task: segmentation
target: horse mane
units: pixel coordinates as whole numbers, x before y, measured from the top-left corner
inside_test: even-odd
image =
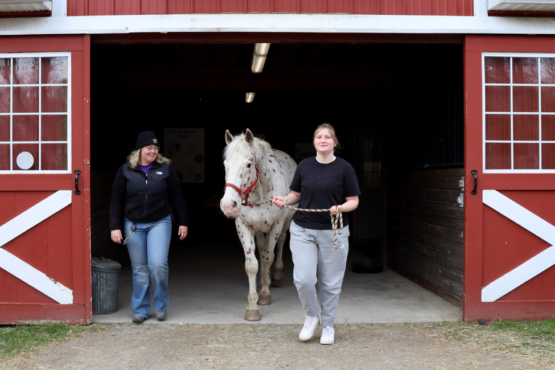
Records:
[[[224,160],[227,159],[232,160],[238,157],[247,157],[251,152],[251,146],[245,139],[245,134],[242,134],[233,138],[235,139],[225,147],[223,154]],[[254,140],[253,146],[258,149],[262,151],[262,156],[265,152],[268,154],[273,155],[273,149],[269,143],[261,139],[255,137]]]

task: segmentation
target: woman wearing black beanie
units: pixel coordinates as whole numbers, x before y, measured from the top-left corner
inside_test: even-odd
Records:
[[[139,133],[135,149],[129,156],[127,162],[121,166],[115,178],[110,205],[110,220],[111,238],[116,243],[121,244],[125,234],[126,239],[122,242],[127,245],[132,265],[133,279],[132,307],[134,311],[133,323],[142,323],[148,318],[151,306],[149,288],[149,280],[153,285],[155,315],[160,322],[166,319],[169,300],[168,289],[168,255],[171,238],[172,220],[172,213],[179,226],[178,235],[181,241],[187,236],[189,222],[184,199],[175,170],[170,164],[170,160],[159,154],[160,144],[155,134],[149,130]]]

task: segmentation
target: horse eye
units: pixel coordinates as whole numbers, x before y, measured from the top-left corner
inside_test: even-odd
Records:
[[[249,169],[251,166],[250,162],[247,166]]]

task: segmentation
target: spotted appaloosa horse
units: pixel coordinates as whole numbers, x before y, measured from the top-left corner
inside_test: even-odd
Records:
[[[257,285],[256,278],[259,266],[255,253],[255,237],[259,252],[260,264],[260,294],[258,304],[267,305],[271,304],[270,285],[270,269],[274,260],[274,249],[277,243],[276,259],[272,279],[272,286],[281,286],[283,279],[283,270],[282,253],[287,231],[291,223],[294,211],[267,203],[260,206],[253,206],[252,203],[260,203],[277,195],[285,196],[289,193],[289,189],[296,167],[295,161],[285,153],[271,148],[270,144],[253,136],[252,132],[247,129],[245,134],[234,137],[226,130],[225,138],[227,145],[224,151],[224,163],[226,171],[225,193],[220,205],[221,209],[227,217],[235,219],[236,228],[245,252],[245,267],[249,281],[248,305],[245,314],[245,320],[260,321],[260,312],[257,303]]]

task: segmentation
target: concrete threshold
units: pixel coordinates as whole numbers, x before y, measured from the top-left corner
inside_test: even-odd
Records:
[[[177,244],[172,246],[169,259],[170,271],[169,283],[170,301],[167,320],[159,323],[154,317],[154,307],[146,324],[298,324],[303,323],[305,315],[299,300],[292,276],[293,266],[289,250],[284,251],[284,285],[278,288],[271,288],[272,304],[267,306],[260,306],[262,320],[257,322],[247,322],[243,318],[247,304],[248,282],[244,267],[244,255],[242,249],[237,246],[186,246]],[[387,268],[380,274],[356,274],[350,270],[351,262],[367,260],[362,254],[351,249],[338,309],[336,323],[390,323],[459,321],[463,318],[461,309]],[[131,268],[126,268],[121,272],[118,302],[118,310],[115,314],[93,316],[93,323],[130,323],[133,313],[131,306],[132,281]]]

